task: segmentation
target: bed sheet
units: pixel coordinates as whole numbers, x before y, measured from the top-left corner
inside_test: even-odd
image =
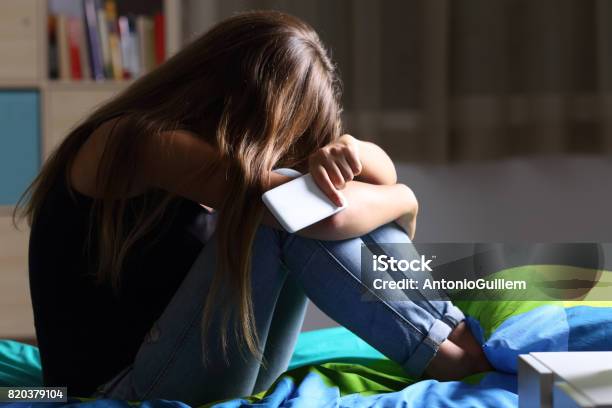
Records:
[[[579,301],[476,301],[455,303],[466,313],[469,325],[496,371],[477,375],[458,381],[419,380],[407,377],[400,367],[386,358],[345,328],[334,328],[301,333],[288,371],[279,378],[269,390],[256,395],[206,405],[218,408],[249,407],[383,407],[406,406],[417,408],[456,407],[513,407],[518,405],[516,370],[517,355],[537,351],[612,351],[612,302],[591,300],[587,297]],[[42,383],[38,351],[35,347],[11,341],[0,341],[0,386],[36,386]],[[95,400],[72,397],[68,405],[80,408],[98,407],[103,408],[128,408],[129,402],[114,400]],[[135,403],[145,407],[187,407],[179,401],[151,400]],[[612,273],[604,271],[598,285],[604,288],[611,288]],[[524,274],[537,274],[539,266],[524,266]],[[60,407],[60,403],[47,403],[35,407]]]

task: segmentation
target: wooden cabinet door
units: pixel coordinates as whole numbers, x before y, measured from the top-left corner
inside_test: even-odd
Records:
[[[37,0],[2,0],[0,14],[0,81],[17,81],[32,82],[39,78],[39,67],[42,62],[44,48],[38,39],[43,38],[39,30],[46,30],[46,21],[41,21],[43,17],[38,15],[41,9]]]

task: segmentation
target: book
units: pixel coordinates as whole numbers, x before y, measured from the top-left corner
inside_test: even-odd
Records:
[[[140,73],[139,60],[138,40],[135,28],[135,22],[133,17],[129,16],[120,16],[118,19],[118,25],[124,72],[124,76],[127,78],[134,78],[138,77]]]
[[[119,80],[135,78],[153,69],[164,62],[166,58],[166,22],[164,13],[158,10],[153,14],[132,14],[118,15],[119,0],[49,0],[49,8],[47,27],[48,53],[48,74],[51,79],[61,78],[67,80],[93,79],[97,81],[104,80]]]
[[[69,56],[70,68],[70,78],[74,80],[79,80],[83,78],[80,52],[80,19],[72,17],[66,17]]]
[[[133,78],[134,76],[132,70],[132,61],[131,63],[132,53],[131,38],[130,34],[128,16],[120,16],[118,19],[118,28],[120,41],[120,45],[123,65],[123,74],[125,78]]]
[[[105,8],[107,21],[109,41],[111,65],[112,67],[112,77],[117,80],[124,79],[124,74],[120,40],[118,26],[116,4],[114,0],[106,0],[105,4]]]
[[[50,79],[59,79],[59,60],[57,40],[56,31],[57,30],[56,25],[57,23],[55,15],[48,15],[47,33],[48,43],[48,74]]]
[[[77,19],[78,23],[77,27],[78,27],[79,56],[80,58],[82,75],[82,79],[92,79],[92,74],[89,57],[90,53],[89,49],[84,21],[81,19]]]
[[[132,60],[134,76],[137,77],[142,74],[144,69],[141,64],[140,41],[136,24],[136,16],[128,16],[130,37],[133,55],[132,53]]]
[[[165,59],[165,21],[164,16],[160,11],[154,15],[154,29],[155,51],[155,55],[156,65],[159,65],[163,63]]]
[[[155,68],[155,55],[154,32],[154,26],[152,18],[148,16],[141,15],[136,17],[136,23],[138,36],[139,46],[140,66],[143,74],[144,73],[148,72]]]
[[[97,17],[101,51],[102,51],[102,61],[104,77],[110,80],[113,76],[111,57],[109,38],[109,33],[106,12],[102,0],[98,0],[96,3],[96,13]]]
[[[58,50],[59,79],[66,80],[70,79],[70,52],[68,42],[67,21],[67,17],[63,15],[56,15],[56,35]]]
[[[98,21],[96,4],[96,0],[84,0],[84,8],[86,28],[88,45],[89,45],[89,59],[92,72],[92,78],[96,80],[102,80],[105,78],[104,71],[102,53],[98,25]]]

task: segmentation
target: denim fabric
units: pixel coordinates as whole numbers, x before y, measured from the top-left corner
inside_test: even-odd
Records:
[[[144,341],[132,364],[107,383],[101,386],[95,396],[133,400],[159,398],[180,400],[192,404],[199,404],[216,400],[249,395],[267,388],[287,367],[304,318],[307,297],[332,318],[355,333],[389,358],[401,364],[408,374],[420,376],[454,326],[464,319],[462,312],[449,302],[421,300],[388,300],[378,293],[375,300],[367,299],[367,288],[361,281],[361,251],[364,244],[381,243],[411,243],[408,237],[394,222],[375,230],[361,238],[339,241],[315,241],[263,226],[258,229],[253,247],[251,277],[255,325],[263,350],[264,364],[241,348],[237,337],[230,336],[227,355],[224,359],[218,339],[220,322],[215,319],[206,335],[206,364],[203,364],[201,323],[202,311],[216,266],[216,245],[214,236],[201,252],[181,286]],[[417,255],[411,244],[391,248],[411,248],[412,254],[401,253],[389,254],[397,258]]]

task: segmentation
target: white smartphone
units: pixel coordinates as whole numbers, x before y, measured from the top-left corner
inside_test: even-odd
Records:
[[[310,174],[306,174],[268,191],[262,195],[263,202],[286,231],[293,233],[341,211],[346,208],[346,200],[342,197],[344,204],[343,206],[337,206],[322,192]]]

